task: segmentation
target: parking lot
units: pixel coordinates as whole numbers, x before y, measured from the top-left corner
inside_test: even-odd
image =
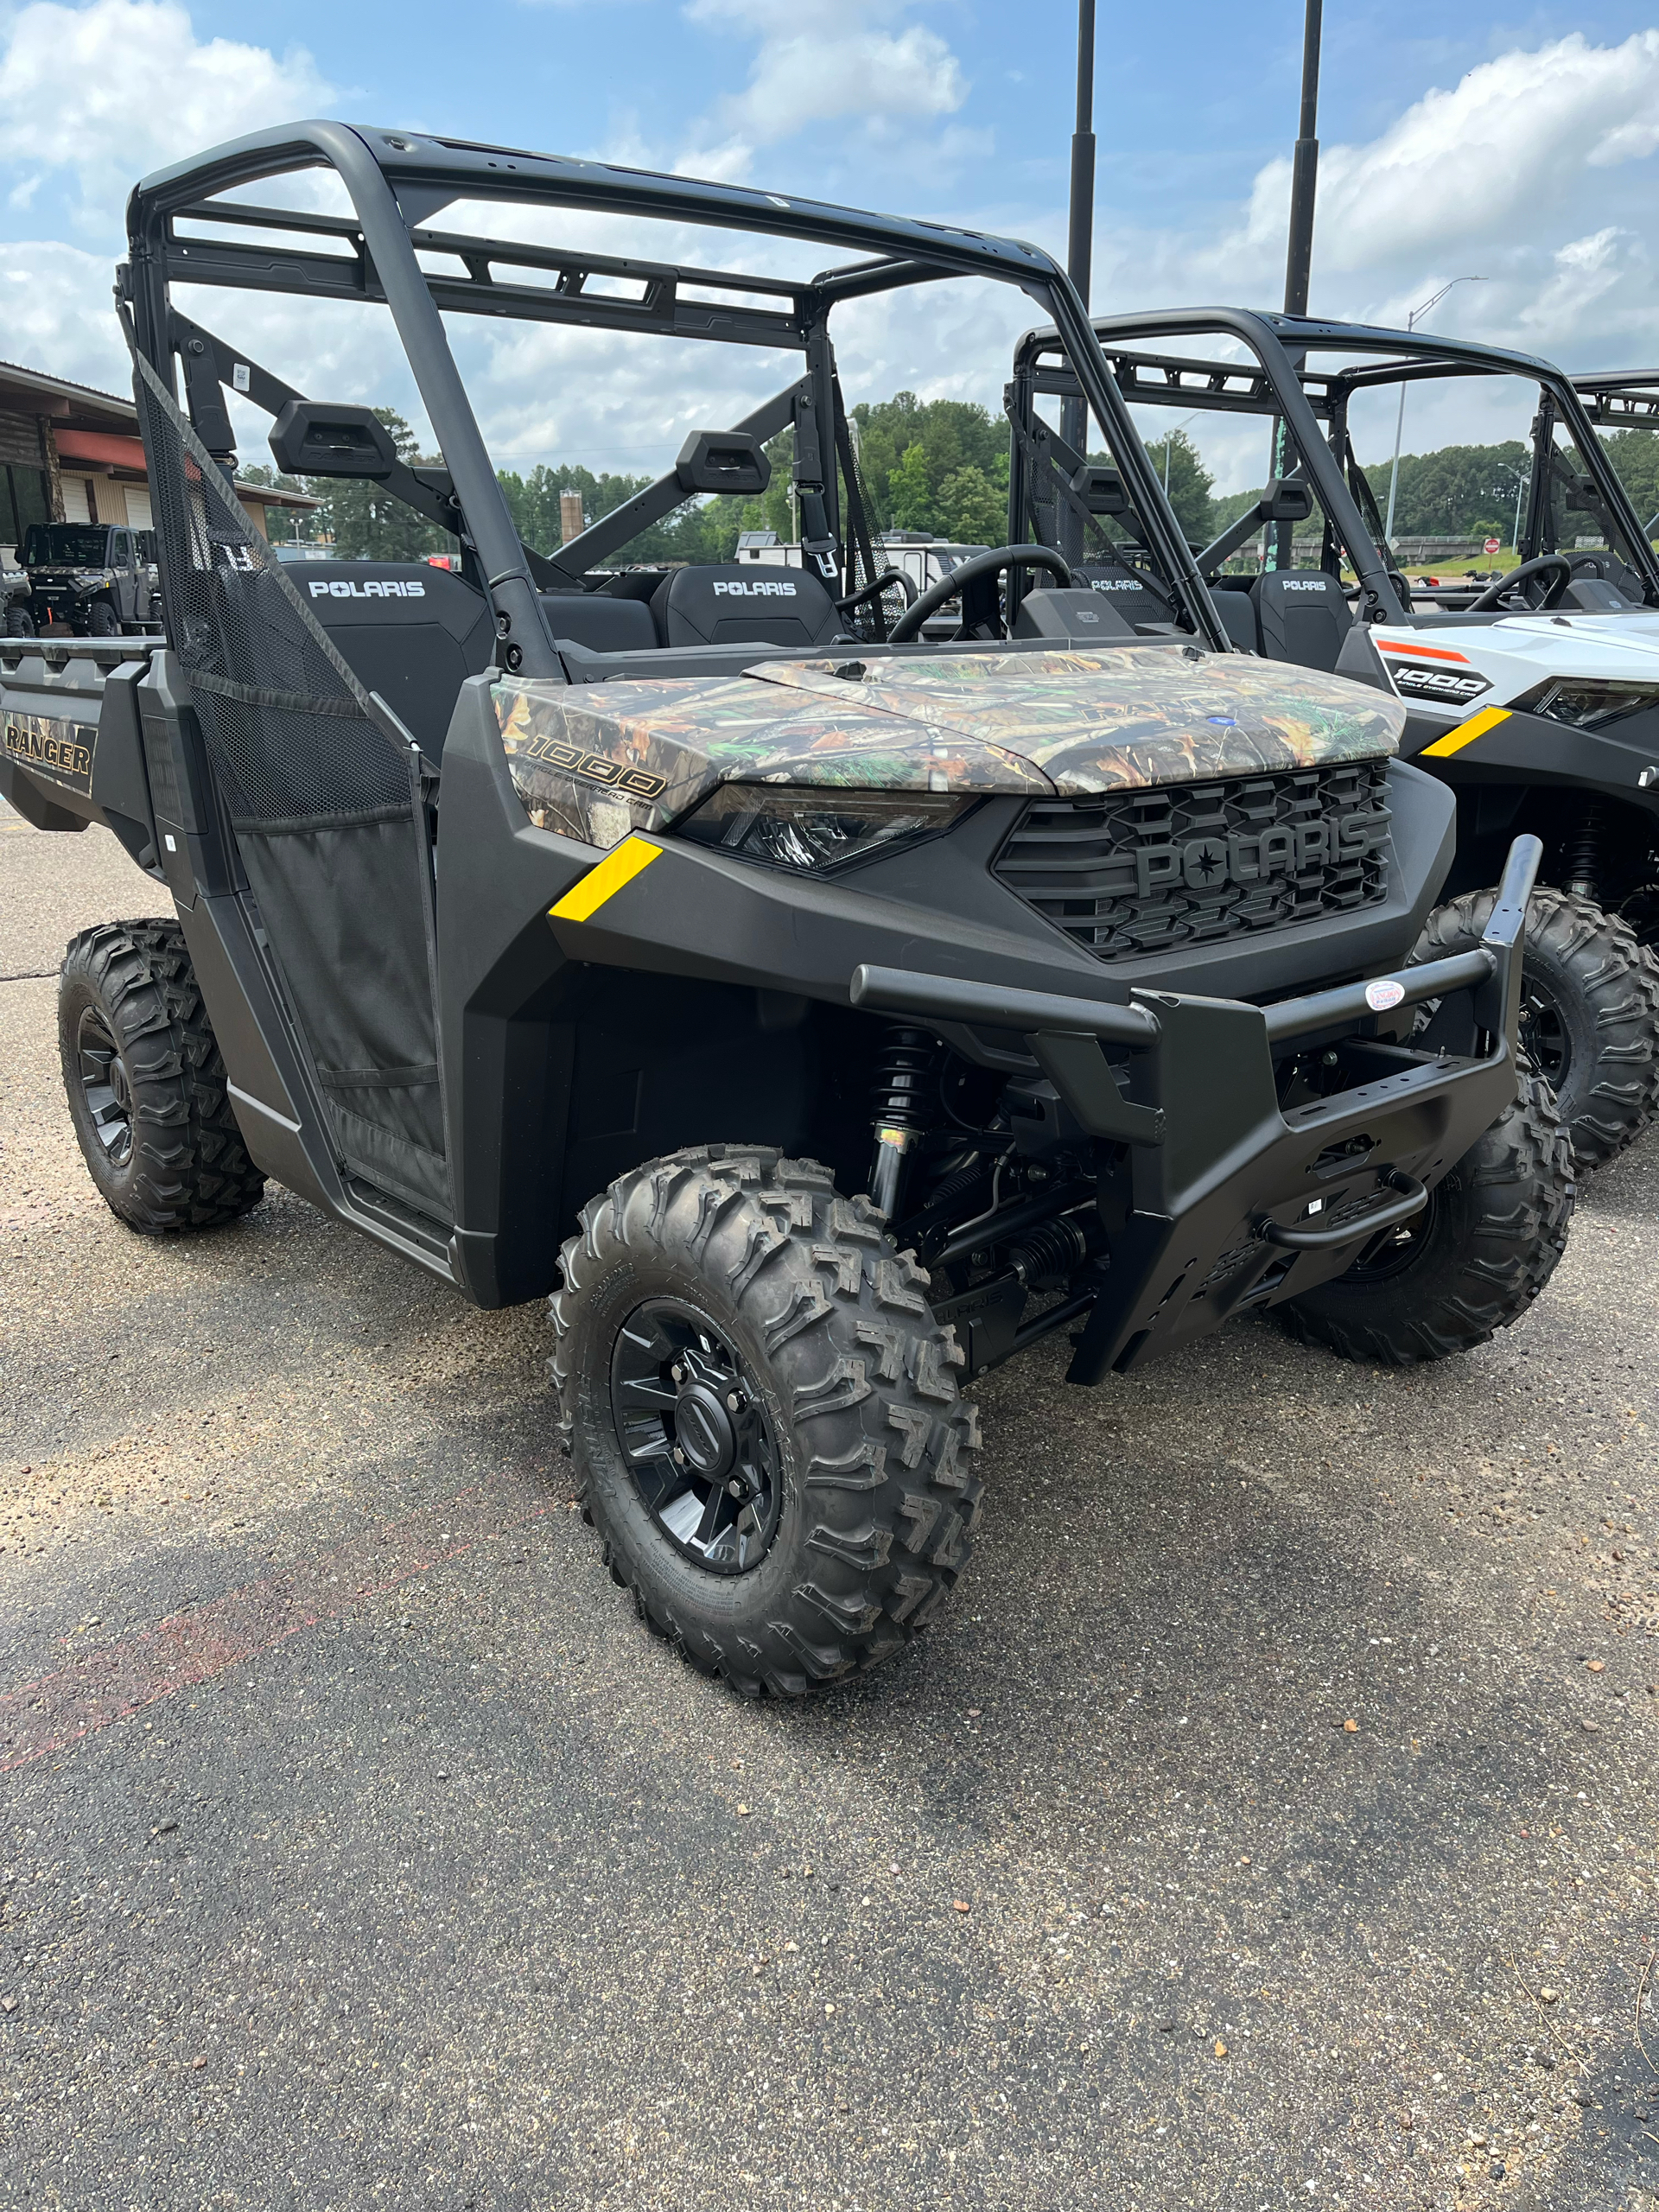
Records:
[[[867,1682],[802,1707],[747,1704],[698,1678],[649,1635],[607,1575],[550,1438],[541,1311],[480,1313],[277,1189],[241,1224],[195,1240],[142,1241],[107,1213],[84,1173],[60,1098],[53,982],[65,938],[91,920],[156,911],[156,895],[102,830],[49,840],[0,809],[0,2203],[75,2207],[626,2206],[659,2210],[1486,2206],[1632,2212],[1659,2199],[1659,2005],[1654,2001],[1659,1238],[1659,1145],[1653,1137],[1583,1188],[1568,1258],[1528,1319],[1474,1357],[1419,1373],[1352,1369],[1255,1321],[1095,1395],[1068,1391],[1052,1343],[982,1385],[988,1503],[974,1567],[925,1641]]]

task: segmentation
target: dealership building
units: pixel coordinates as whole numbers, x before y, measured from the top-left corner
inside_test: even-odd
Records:
[[[29,523],[54,521],[113,524],[145,531],[154,526],[147,470],[134,403],[39,371],[0,361],[0,559],[12,560]],[[293,533],[290,517],[319,504],[306,494],[238,481],[235,488],[244,510],[262,535],[279,540]]]

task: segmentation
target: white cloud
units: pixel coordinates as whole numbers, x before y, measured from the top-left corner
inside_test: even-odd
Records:
[[[867,130],[899,122],[911,126],[956,113],[967,96],[968,83],[947,41],[921,24],[894,22],[903,8],[887,0],[690,0],[685,12],[693,22],[756,38],[759,45],[744,92],[723,99],[696,130],[700,150],[679,166],[727,178],[747,174],[756,149],[779,143],[816,124],[855,118]]]
[[[80,219],[106,230],[137,177],[172,160],[265,126],[325,111],[333,93],[308,53],[296,49],[280,58],[267,48],[221,38],[197,41],[186,8],[169,0],[97,0],[79,8],[34,0],[10,17],[0,56],[0,115],[4,115],[3,159],[42,173],[69,172],[79,188]]]
[[[1465,252],[1470,246],[1518,244],[1529,227],[1548,223],[1559,191],[1583,172],[1647,156],[1659,145],[1659,29],[1648,29],[1614,47],[1593,47],[1578,33],[1530,51],[1513,50],[1470,71],[1452,90],[1433,89],[1369,145],[1334,145],[1320,154],[1318,257],[1326,276],[1352,272],[1402,256]],[[1289,163],[1278,161],[1256,177],[1246,234],[1253,245],[1282,246],[1288,202]]]
[[[7,359],[125,397],[130,391],[131,373],[112,305],[113,261],[58,242],[0,244],[0,348]]]

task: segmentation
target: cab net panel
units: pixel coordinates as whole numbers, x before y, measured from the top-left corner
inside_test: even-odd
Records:
[[[310,1056],[341,1166],[446,1224],[450,1219],[429,928],[429,862],[409,752],[373,721],[365,691],[308,611],[152,366],[136,352],[136,390],[149,458],[153,511],[170,639],[190,681],[192,698],[294,1020]]]

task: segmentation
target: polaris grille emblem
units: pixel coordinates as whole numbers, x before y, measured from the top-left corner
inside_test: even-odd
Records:
[[[1134,854],[1138,894],[1146,899],[1180,887],[1196,892],[1257,882],[1276,875],[1296,876],[1308,869],[1363,858],[1383,846],[1389,833],[1389,813],[1380,809],[1334,820],[1280,825],[1253,836],[1215,835],[1174,843],[1142,847]]]

